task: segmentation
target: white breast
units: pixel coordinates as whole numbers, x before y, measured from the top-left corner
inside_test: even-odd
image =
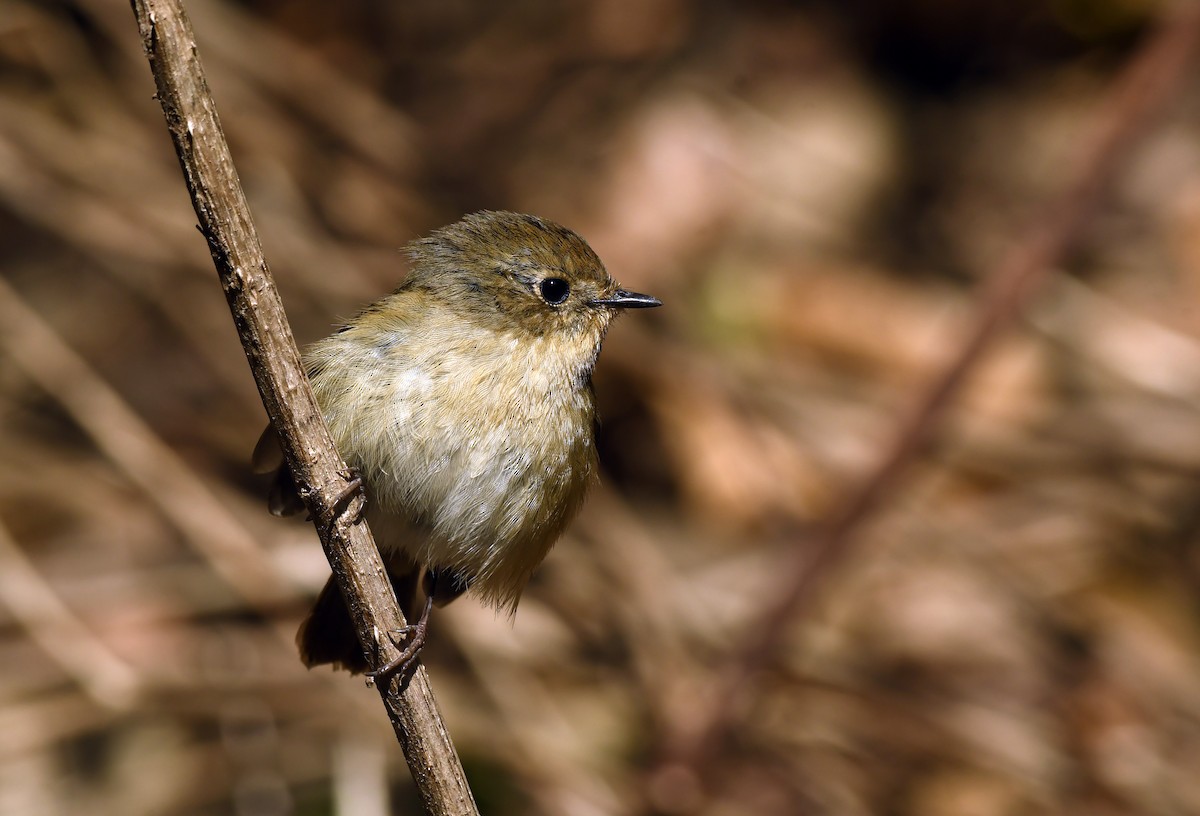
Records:
[[[577,510],[594,469],[594,404],[587,375],[594,360],[566,361],[541,339],[521,341],[480,329],[469,331],[460,325],[440,343],[421,343],[426,352],[418,354],[402,340],[329,355],[324,369],[313,380],[341,453],[362,472],[372,505],[368,516],[381,547],[402,549],[421,564],[452,567],[467,576],[486,599],[502,606],[514,604],[529,576]],[[348,358],[367,370],[348,376]]]

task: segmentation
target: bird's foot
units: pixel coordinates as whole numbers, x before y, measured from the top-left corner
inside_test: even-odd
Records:
[[[343,475],[347,481],[343,488],[330,506],[328,517],[329,523],[334,523],[353,509],[353,514],[350,518],[350,524],[355,525],[363,520],[368,501],[364,488],[364,484],[360,473],[356,468],[350,467]],[[356,498],[362,499],[355,506],[354,502]]]
[[[426,643],[429,619],[433,602],[432,594],[426,600],[421,615],[417,622],[396,630],[388,631],[394,642],[399,647],[399,641],[403,641],[403,647],[397,656],[384,665],[365,674],[370,684],[387,683],[396,676],[406,674],[413,668],[422,649]]]

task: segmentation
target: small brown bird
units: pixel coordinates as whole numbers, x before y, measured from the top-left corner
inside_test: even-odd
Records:
[[[659,306],[659,299],[618,288],[592,249],[573,231],[531,215],[486,211],[473,214],[410,245],[411,272],[399,288],[308,349],[304,359],[314,391],[340,453],[360,476],[368,497],[367,517],[403,609],[411,621],[424,601],[423,623],[432,601],[442,606],[468,589],[499,610],[513,611],[533,571],[577,512],[596,469],[595,430],[597,419],[591,376],[608,326],[618,310]],[[331,577],[296,637],[303,662],[309,666],[331,663],[357,673],[369,668],[339,590]],[[269,500],[272,512],[281,516],[303,509],[270,427],[254,452],[256,470],[279,471]]]

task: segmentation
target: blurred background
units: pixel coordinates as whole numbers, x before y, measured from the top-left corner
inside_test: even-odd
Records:
[[[481,207],[534,212],[580,231],[623,285],[660,296],[667,307],[621,320],[610,333],[598,371],[603,476],[580,519],[547,559],[511,621],[466,598],[436,613],[424,661],[484,813],[495,814],[1196,814],[1200,808],[1200,76],[1193,68],[1126,148],[1098,209],[1024,312],[972,366],[949,412],[933,418],[932,445],[881,489],[773,641],[767,660],[729,695],[720,683],[822,542],[819,532],[880,471],[915,405],[962,351],[999,260],[1027,241],[1118,107],[1111,103],[1123,71],[1146,47],[1167,4],[1153,0],[879,0],[727,3],[668,0],[321,2],[314,0],[190,0],[188,5],[217,104],[298,341],[311,342],[403,278],[405,242]],[[128,5],[107,0],[0,0],[0,814],[416,814],[411,781],[376,694],[359,678],[301,667],[290,639],[328,570],[311,526],[270,517],[247,457],[266,422],[176,163]]]

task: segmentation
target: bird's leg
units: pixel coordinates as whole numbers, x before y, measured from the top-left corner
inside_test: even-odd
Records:
[[[433,603],[433,595],[431,591],[427,596],[421,615],[416,623],[388,632],[396,639],[404,639],[404,645],[399,655],[385,665],[365,674],[373,683],[388,682],[398,674],[407,673],[414,663],[426,642],[429,620]]]

